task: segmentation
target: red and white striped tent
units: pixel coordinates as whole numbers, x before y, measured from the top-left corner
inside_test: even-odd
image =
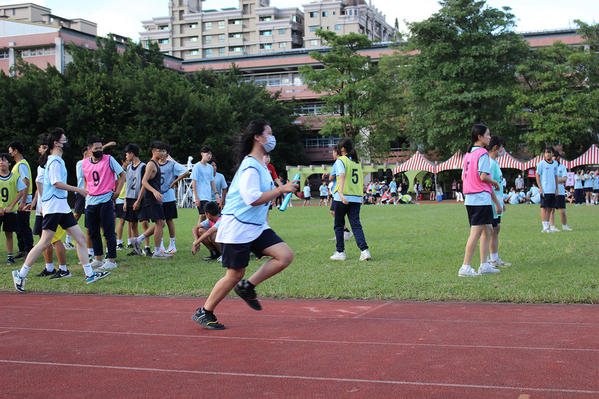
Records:
[[[392,173],[395,174],[411,170],[418,171],[427,171],[436,174],[437,172],[437,166],[432,162],[426,158],[419,152],[417,151],[409,160],[394,168]]]
[[[542,154],[532,159],[525,163],[524,164],[522,170],[524,170],[536,168],[536,167],[540,161],[541,162],[544,158],[544,155]]]
[[[559,158],[559,162],[566,166],[567,169],[571,169],[572,167],[573,161],[569,161],[562,158]]]
[[[437,166],[437,172],[441,172],[446,170],[455,169],[462,169],[463,165],[463,154],[459,151],[458,151],[450,158],[446,161]]]
[[[525,170],[525,164],[522,162],[516,159],[512,156],[510,154],[506,153],[504,156],[497,158],[500,168],[510,168],[514,169]]]
[[[592,165],[599,164],[599,148],[594,143],[585,153],[571,162],[571,167],[575,167],[583,165]]]

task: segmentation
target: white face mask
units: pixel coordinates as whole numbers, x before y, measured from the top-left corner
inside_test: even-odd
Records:
[[[267,135],[266,138],[267,139],[266,143],[261,143],[263,146],[266,152],[271,152],[276,146],[276,140],[275,136],[271,135]]]
[[[506,154],[506,150],[503,148],[502,147],[498,154],[498,157],[501,157],[505,155]]]

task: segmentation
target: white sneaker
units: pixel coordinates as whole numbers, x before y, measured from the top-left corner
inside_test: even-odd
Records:
[[[458,276],[461,277],[472,277],[479,276],[479,274],[470,266],[464,267],[466,266],[462,266],[459,271]]]
[[[490,261],[489,263],[492,267],[496,268],[497,267],[509,267],[513,264],[506,262],[505,262],[500,258],[499,258],[495,261]]]
[[[353,233],[350,231],[346,232],[344,232],[344,241],[346,241],[353,237]]]
[[[116,269],[117,267],[117,266],[116,262],[106,261],[103,266],[99,267],[97,270],[103,271],[111,269]]]
[[[478,270],[478,274],[482,275],[487,274],[493,274],[498,273],[501,271],[500,270],[495,268],[491,265],[487,263],[480,266]]]
[[[164,251],[167,254],[174,254],[178,251],[177,250],[176,248],[172,248],[170,247]]]
[[[172,258],[173,255],[171,254],[167,254],[160,250],[159,251],[155,251],[152,256],[152,258],[156,259],[157,258],[159,259]]]
[[[559,232],[561,231],[554,226],[551,226],[550,229],[552,232]]]
[[[545,228],[540,232],[543,233],[552,233],[554,232],[550,230],[552,229],[547,228],[546,230]]]
[[[567,226],[563,226],[563,231],[573,231],[570,227],[566,225]]]
[[[346,260],[346,256],[345,252],[336,252],[329,258],[332,260],[339,260],[344,261]]]
[[[361,251],[361,255],[359,259],[360,261],[371,260],[371,256],[368,250],[368,249]]]
[[[104,264],[103,262],[98,260],[95,260],[89,265],[93,268],[98,268],[103,266]]]
[[[220,255],[217,259],[218,262],[222,262],[222,255]]]

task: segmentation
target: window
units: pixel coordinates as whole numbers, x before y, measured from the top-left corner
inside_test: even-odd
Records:
[[[191,29],[193,29],[198,28],[198,24],[190,24],[189,27]]]
[[[220,34],[219,36],[218,34],[218,40],[220,43],[225,42],[225,36],[224,34]]]
[[[286,29],[279,29],[279,33],[280,35],[284,35],[286,33]]]
[[[222,56],[226,55],[226,49],[224,48],[219,48],[219,56]]]
[[[206,22],[204,25],[204,30],[212,30],[212,22]]]
[[[213,53],[213,50],[211,49],[206,49],[205,52],[205,56],[208,57],[212,57]]]
[[[191,42],[196,42],[200,39],[197,37],[190,37],[189,40]]]
[[[315,32],[318,28],[318,26],[310,26],[310,32]]]
[[[229,33],[229,38],[243,38],[243,34],[241,33],[231,33],[230,35]]]
[[[333,11],[333,15],[337,15],[336,11]]]
[[[199,51],[197,50],[192,50],[188,53],[191,55],[199,55]]]
[[[260,35],[263,36],[270,36],[272,35],[272,31],[270,30],[266,31],[260,31]]]
[[[301,36],[301,32],[297,30],[292,30],[292,36]]]
[[[330,26],[327,26],[326,29],[329,30],[330,30]]]
[[[272,20],[271,16],[264,16],[266,17],[261,17],[260,16],[259,21],[264,22],[268,22]]]
[[[310,43],[311,46],[317,46],[319,45],[319,41],[317,40],[311,40]]]
[[[241,25],[243,21],[241,20],[229,20],[229,25]]]
[[[159,29],[162,30],[169,30],[168,24],[167,26],[160,26]]]
[[[337,25],[335,25],[334,28],[336,30],[340,30],[341,29],[339,24]]]
[[[301,18],[296,15],[293,15],[292,17],[292,21],[295,22],[300,23],[302,22]]]
[[[316,18],[317,16],[317,12],[310,12],[309,14],[310,18]]]
[[[230,46],[229,51],[236,52],[242,52],[243,50],[243,48],[241,47],[231,47]]]
[[[323,11],[322,13],[322,17],[328,17],[328,11]]]
[[[279,44],[279,48],[286,48],[286,43],[284,42],[280,42]]]
[[[10,58],[9,57],[9,56],[8,52],[0,52],[0,59]]]
[[[159,44],[169,44],[169,39],[160,39],[159,42]]]
[[[205,43],[210,44],[208,43],[212,43],[212,36],[206,36],[205,39]]]
[[[352,15],[353,10],[351,8],[349,11],[349,15]]]
[[[272,48],[272,44],[260,44],[260,49],[267,50],[273,49]]]
[[[224,29],[225,27],[225,21],[218,21],[218,29]]]

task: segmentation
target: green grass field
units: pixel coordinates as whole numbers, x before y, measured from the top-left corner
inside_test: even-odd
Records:
[[[270,225],[295,251],[295,260],[285,271],[261,284],[257,290],[259,296],[277,298],[312,298],[395,299],[429,301],[463,300],[468,301],[599,303],[599,284],[597,238],[599,207],[569,207],[567,211],[572,232],[542,234],[538,205],[509,205],[503,220],[499,254],[505,260],[514,264],[511,268],[503,268],[501,273],[473,278],[457,277],[469,231],[465,208],[462,204],[448,203],[431,205],[363,206],[361,219],[373,260],[368,262],[357,261],[360,253],[353,240],[346,242],[347,262],[332,261],[328,258],[335,250],[335,243],[327,240],[333,237],[333,220],[327,208],[294,206],[283,213],[275,209],[270,213]],[[179,218],[176,222],[178,252],[173,259],[158,260],[142,257],[125,257],[126,251],[118,251],[118,267],[106,279],[90,285],[85,284],[83,270],[77,263],[76,251],[67,251],[68,266],[74,277],[68,279],[54,280],[34,276],[44,268],[43,257],[31,268],[25,288],[29,292],[55,292],[175,296],[206,296],[224,272],[221,263],[201,261],[209,253],[204,247],[195,257],[190,254],[191,228],[197,221],[197,210],[179,210]],[[1,268],[0,291],[14,291],[10,272],[15,268],[4,263],[6,253],[3,233],[0,240]],[[246,272],[251,273],[259,267],[261,261],[252,260]],[[477,251],[471,265],[477,269],[479,264]]]

